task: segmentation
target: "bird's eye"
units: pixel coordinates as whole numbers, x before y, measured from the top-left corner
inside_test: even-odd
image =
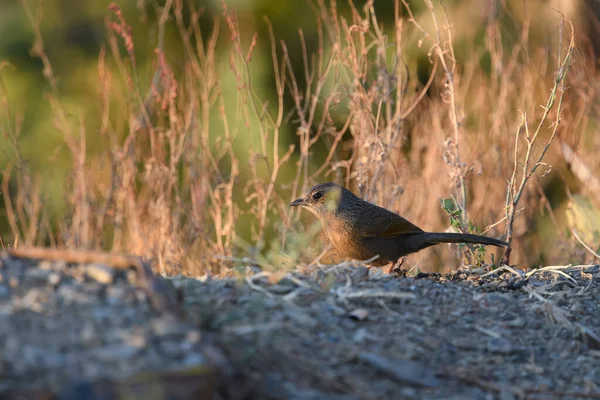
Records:
[[[322,193],[318,192],[317,192],[315,193],[314,193],[312,197],[314,201],[315,200],[319,200],[322,196]]]

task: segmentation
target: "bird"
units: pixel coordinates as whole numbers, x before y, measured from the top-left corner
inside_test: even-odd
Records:
[[[508,242],[486,236],[471,234],[439,232],[426,232],[398,214],[364,200],[339,184],[328,182],[318,184],[307,190],[303,196],[291,202],[289,207],[301,207],[309,211],[321,220],[326,237],[340,256],[350,259],[362,261],[374,259],[368,263],[374,266],[382,266],[397,262],[404,256],[441,243],[468,243],[508,247]]]

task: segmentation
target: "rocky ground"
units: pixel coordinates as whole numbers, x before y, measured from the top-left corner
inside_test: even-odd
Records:
[[[378,270],[348,265],[316,267],[286,274],[251,273],[236,279],[157,278],[143,264],[110,266],[80,258],[35,253],[35,259],[3,255],[0,270],[0,398],[102,399],[106,398],[225,399],[555,399],[600,398],[600,266],[553,267],[525,273],[510,269],[460,271],[450,275],[384,275]]]

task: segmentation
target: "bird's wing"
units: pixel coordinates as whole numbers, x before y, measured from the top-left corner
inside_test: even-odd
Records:
[[[423,230],[407,220],[398,215],[385,209],[386,213],[379,213],[371,218],[368,223],[361,224],[360,233],[361,237],[378,237],[382,238],[423,232]]]

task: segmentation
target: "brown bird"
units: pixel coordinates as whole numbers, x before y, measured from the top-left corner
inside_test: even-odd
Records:
[[[357,260],[367,260],[379,256],[370,264],[378,266],[394,263],[406,255],[440,243],[469,243],[491,245],[502,247],[509,246],[504,241],[484,236],[471,234],[426,232],[397,214],[361,199],[342,186],[334,183],[323,183],[310,188],[304,196],[292,202],[290,206],[300,206],[310,211],[322,221],[325,235],[341,256]]]

